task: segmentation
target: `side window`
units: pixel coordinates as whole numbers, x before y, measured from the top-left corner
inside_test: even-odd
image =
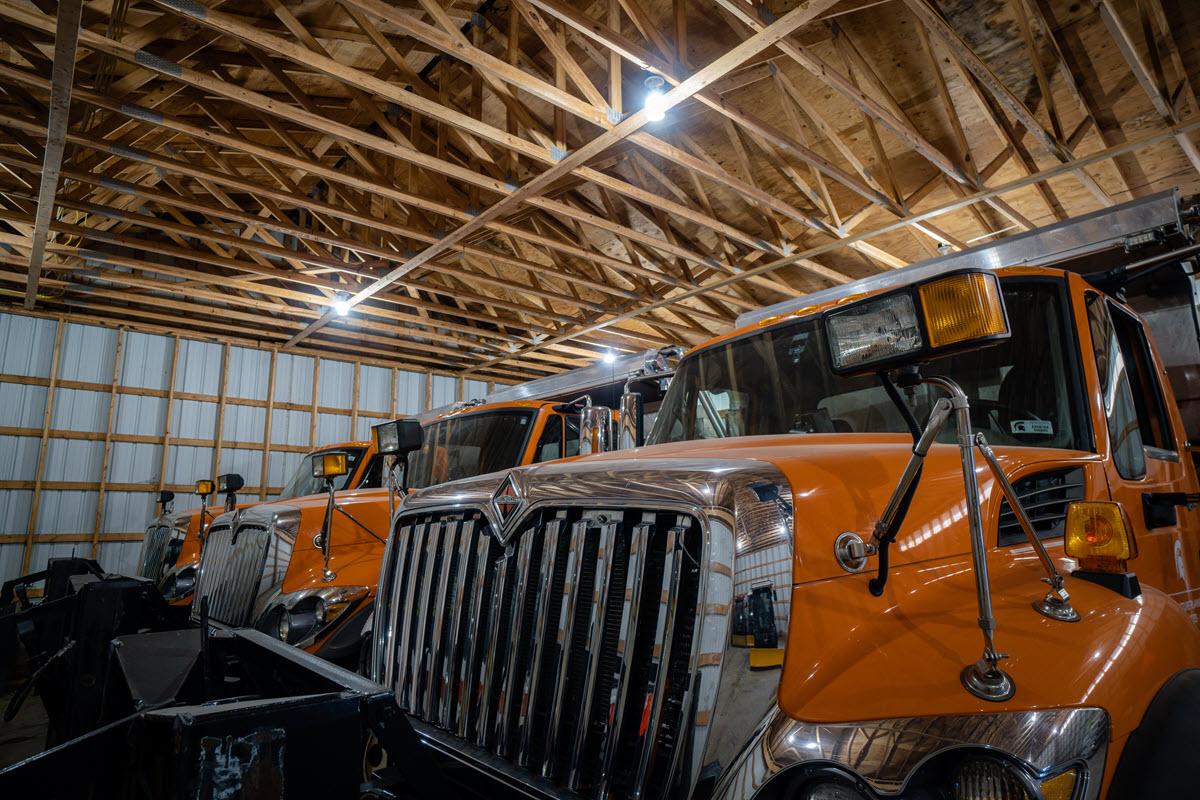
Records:
[[[1145,331],[1140,321],[1123,309],[1110,304],[1110,311],[1116,333],[1127,368],[1140,431],[1145,445],[1163,451],[1174,452],[1176,448],[1167,419],[1163,397]]]
[[[563,426],[561,417],[554,415],[547,419],[541,436],[537,444],[534,460],[534,463],[538,463],[555,460],[563,457]]]
[[[380,488],[382,485],[383,469],[383,456],[379,454],[375,454],[368,463],[364,471],[362,480],[359,482],[358,487],[363,489]]]
[[[571,414],[564,417],[564,422],[566,435],[565,438],[564,457],[573,457],[579,455],[580,440],[579,423],[579,418],[577,414]]]
[[[1087,301],[1088,321],[1115,465],[1119,475],[1130,480],[1145,476],[1146,469],[1143,439],[1129,373],[1123,354],[1120,340],[1108,304],[1100,295],[1089,294]]]

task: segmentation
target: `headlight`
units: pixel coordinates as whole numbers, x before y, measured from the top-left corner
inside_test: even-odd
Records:
[[[843,783],[830,781],[823,781],[807,787],[802,791],[800,796],[801,800],[866,800],[865,796],[850,786]]]
[[[289,644],[307,645],[324,629],[335,622],[368,595],[370,588],[363,586],[347,586],[305,590],[281,596],[278,602],[265,612],[256,627],[268,633],[273,633],[282,641]]]
[[[971,757],[965,760],[958,768],[953,782],[952,791],[954,800],[1032,800],[1024,782],[1017,774],[1014,768],[997,760]]]
[[[169,574],[164,580],[161,590],[163,595],[169,600],[179,600],[189,596],[194,592],[197,569],[193,566],[189,566],[175,573]]]

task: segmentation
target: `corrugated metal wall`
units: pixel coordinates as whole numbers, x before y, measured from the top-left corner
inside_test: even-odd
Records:
[[[489,384],[451,376],[88,325],[0,312],[0,572],[0,582],[43,567],[50,556],[94,555],[111,572],[133,572],[144,526],[154,513],[154,496],[161,487],[177,491],[176,510],[199,505],[189,490],[197,479],[234,471],[245,477],[244,497],[268,497],[278,492],[303,455],[312,447],[350,439],[366,440],[374,423],[489,392]]]

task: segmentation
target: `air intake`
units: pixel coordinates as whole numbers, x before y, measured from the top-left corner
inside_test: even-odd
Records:
[[[1046,471],[1025,477],[1013,484],[1018,499],[1041,539],[1056,538],[1064,534],[1067,505],[1084,497],[1084,475],[1082,467]],[[1001,506],[999,518],[998,545],[1004,547],[1028,541],[1006,499]]]

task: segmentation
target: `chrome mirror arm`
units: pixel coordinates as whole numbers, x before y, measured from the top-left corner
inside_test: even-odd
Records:
[[[326,482],[328,493],[328,500],[325,512],[323,526],[320,536],[320,543],[323,559],[323,569],[322,580],[326,583],[332,582],[336,577],[336,573],[330,570],[329,565],[331,553],[330,548],[330,543],[332,527],[332,517],[336,502],[335,490],[332,479],[327,478]]]
[[[1043,580],[1050,585],[1050,590],[1042,600],[1033,603],[1034,609],[1050,619],[1067,622],[1077,622],[1081,618],[1070,602],[1070,596],[1064,585],[1064,580],[1035,530],[1014,489],[1001,467],[984,434],[980,432],[974,436],[975,445],[981,452],[1003,494],[1027,538],[1033,547],[1047,575]]]
[[[939,387],[947,393],[955,416],[958,444],[961,458],[978,606],[978,622],[984,638],[984,649],[978,661],[965,667],[959,676],[964,687],[975,696],[991,702],[1002,702],[1011,698],[1015,692],[1015,682],[998,664],[1007,656],[995,649],[993,640],[996,627],[992,604],[981,509],[974,457],[975,441],[972,433],[969,400],[957,383],[945,377],[928,377],[923,382]]]

